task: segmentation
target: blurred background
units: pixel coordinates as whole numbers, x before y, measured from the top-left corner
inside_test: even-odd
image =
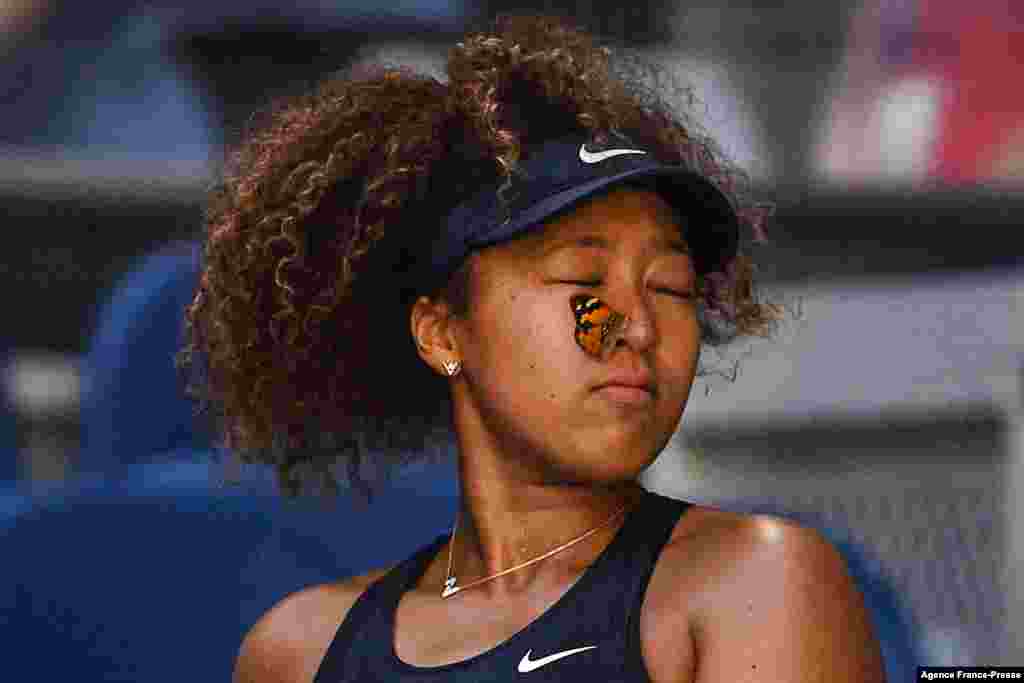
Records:
[[[262,520],[252,545],[270,546],[303,583],[339,575],[326,513],[278,503],[265,477],[252,475],[241,497],[207,485],[218,476],[198,456],[211,440],[193,424],[172,376],[180,317],[196,280],[202,201],[229,141],[257,107],[363,60],[407,64],[444,80],[444,54],[469,23],[508,10],[555,11],[663,64],[695,89],[704,123],[751,175],[756,194],[778,205],[768,245],[754,245],[764,298],[801,302],[798,313],[775,339],[748,344],[735,381],[698,380],[675,440],[644,477],[644,485],[669,495],[726,507],[775,510],[815,520],[856,551],[867,569],[906,612],[920,660],[932,664],[1024,664],[1024,590],[1021,579],[1024,472],[1024,229],[1024,91],[1017,87],[1024,61],[1024,6],[1011,0],[883,0],[764,3],[640,0],[615,8],[596,2],[412,0],[395,3],[346,0],[61,3],[43,0],[0,3],[0,205],[6,225],[0,280],[3,403],[0,418],[0,568],[9,592],[0,602],[0,624],[18,625],[27,651],[58,636],[84,646],[83,661],[104,660],[102,680],[156,680],[98,653],[146,649],[112,633],[111,622],[134,600],[111,593],[95,604],[79,602],[101,582],[118,592],[145,571],[188,571],[202,581],[236,520]],[[159,541],[180,544],[181,553],[143,570],[142,548],[156,532],[127,526],[155,510],[184,515],[183,506],[201,516],[188,532],[167,521]],[[242,632],[275,595],[253,599],[227,628],[228,661]],[[278,566],[243,549],[243,555],[250,589]],[[313,555],[290,542],[303,524],[323,527]],[[402,558],[435,528],[427,521],[420,536],[380,556]],[[444,478],[418,491],[448,491]],[[296,590],[278,575],[278,593]],[[149,601],[153,585],[136,586]]]

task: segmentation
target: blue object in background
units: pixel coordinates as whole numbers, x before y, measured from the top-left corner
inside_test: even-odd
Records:
[[[161,12],[142,12],[127,4],[91,3],[87,5],[68,4],[58,9],[39,27],[39,34],[26,40],[0,64],[0,99],[5,102],[5,127],[0,133],[0,144],[88,153],[95,158],[105,157],[207,163],[221,132],[211,125],[211,115],[196,87],[167,54],[167,36]]]
[[[467,10],[465,0],[413,0],[401,3],[331,2],[312,0],[284,3],[262,0],[209,2],[152,0],[144,4],[122,0],[86,3],[56,3],[41,24],[0,61],[0,102],[4,102],[4,125],[0,130],[0,145],[85,153],[90,157],[153,161],[154,168],[174,162],[186,163],[189,170],[209,164],[224,135],[214,105],[204,95],[202,85],[194,79],[190,65],[179,63],[174,43],[180,36],[226,33],[266,26],[281,26],[298,34],[318,35],[324,31],[346,29],[388,39],[421,31],[455,30],[462,25]]]
[[[347,491],[331,506],[315,500],[284,500],[268,486],[249,483],[238,489],[222,487],[208,465],[164,464],[130,466],[120,479],[85,477],[58,493],[18,498],[0,523],[0,622],[4,624],[4,680],[173,683],[185,681],[229,681],[239,646],[246,631],[276,602],[302,587],[338,580],[396,563],[451,528],[459,493],[454,468],[440,464],[421,468],[385,486],[367,508],[360,507]]]
[[[184,315],[198,284],[201,260],[201,245],[195,241],[167,245],[145,259],[141,265],[120,282],[102,311],[82,364],[83,389],[81,406],[82,432],[82,449],[76,469],[81,472],[108,472],[122,465],[167,458],[172,453],[195,455],[213,447],[213,436],[194,415],[195,404],[186,396],[174,362],[174,355],[183,347]]]

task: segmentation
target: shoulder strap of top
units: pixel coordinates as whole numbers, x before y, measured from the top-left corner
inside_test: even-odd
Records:
[[[355,601],[344,618],[326,652],[314,679],[314,683],[332,683],[343,680],[345,656],[347,651],[361,634],[360,627],[374,623],[379,624],[383,621],[377,611],[397,600],[391,599],[404,593],[422,572],[429,561],[449,538],[449,532],[444,532],[428,543],[422,546],[412,554],[370,585]]]

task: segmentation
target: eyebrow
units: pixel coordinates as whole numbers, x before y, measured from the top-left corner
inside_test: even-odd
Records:
[[[582,247],[609,249],[610,245],[608,241],[599,235],[582,235],[570,240],[558,243],[550,249],[546,251],[545,256],[565,248]],[[686,242],[680,239],[671,239],[664,246],[669,250],[681,254],[689,256],[691,252]]]

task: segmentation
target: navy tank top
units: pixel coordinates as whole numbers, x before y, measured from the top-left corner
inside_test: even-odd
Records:
[[[627,514],[624,523],[599,556],[552,606],[509,639],[483,653],[461,661],[434,667],[413,666],[398,658],[394,648],[395,615],[401,596],[414,585],[451,535],[444,533],[378,579],[360,595],[339,627],[318,670],[314,683],[368,683],[375,680],[393,683],[470,683],[516,681],[531,683],[590,680],[611,683],[651,683],[641,655],[640,612],[647,586],[658,558],[678,520],[691,504],[648,491]]]

